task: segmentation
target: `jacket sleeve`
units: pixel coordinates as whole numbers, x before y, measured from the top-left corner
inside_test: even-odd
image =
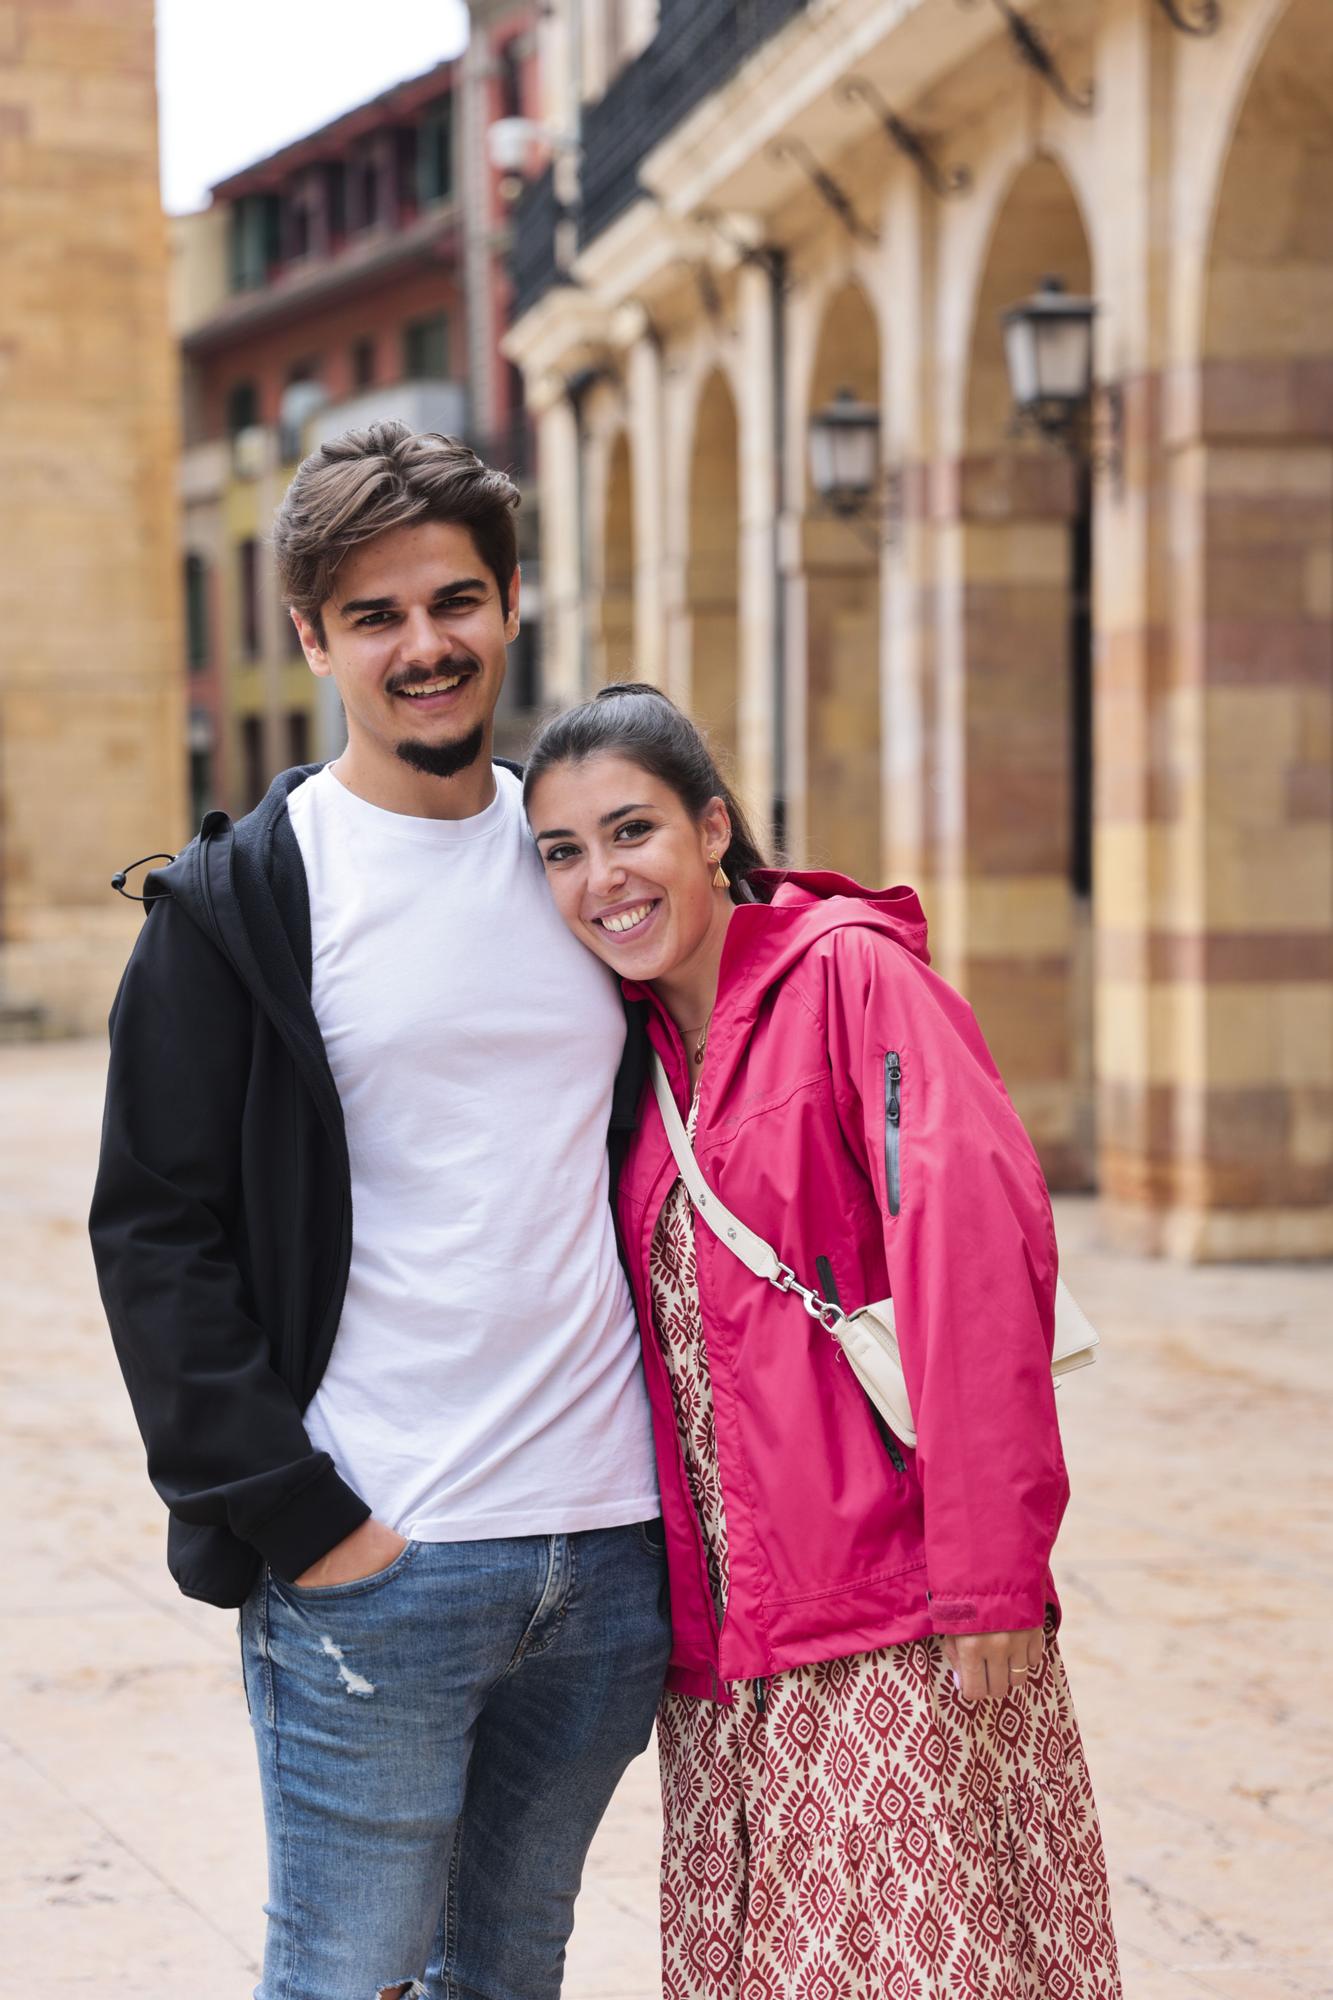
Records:
[[[105,1311],[147,1453],[151,1482],[174,1516],[187,1523],[222,1526],[255,1547],[280,1576],[293,1579],[368,1517],[369,1509],[307,1438],[296,1397],[273,1367],[268,1335],[256,1319],[233,1247],[241,1224],[241,1112],[250,1072],[252,1002],[233,972],[195,923],[167,897],[150,908],[111,1014],[111,1050],[100,1157],[90,1219],[93,1253]]]
[[[918,1434],[917,1468],[922,1486],[928,1581],[936,1630],[957,1633],[1023,1630],[1044,1622],[1049,1556],[1069,1493],[1050,1374],[1058,1252],[1042,1169],[966,1002],[906,950],[868,928],[841,932],[827,1000],[834,1087],[847,1139],[864,1156],[878,1199],[897,1336]],[[887,1112],[890,1054],[899,1068],[895,1177],[892,1122]]]

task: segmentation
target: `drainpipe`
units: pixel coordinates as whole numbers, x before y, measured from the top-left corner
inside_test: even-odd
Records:
[[[604,365],[591,365],[566,378],[565,394],[575,422],[575,498],[578,584],[579,588],[578,645],[580,699],[591,693],[591,667],[588,624],[589,554],[590,525],[586,510],[586,451],[587,439],[585,408],[588,392],[612,372]]]
[[[772,527],[773,621],[773,649],[772,678],[774,707],[772,828],[777,861],[785,862],[788,830],[787,698],[787,616],[786,585],[782,555],[787,435],[785,302],[787,263],[786,252],[770,247],[764,258],[770,289],[770,331],[773,392],[772,445],[774,464],[774,501]]]

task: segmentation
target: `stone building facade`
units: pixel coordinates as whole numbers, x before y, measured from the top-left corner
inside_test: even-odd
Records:
[[[931,920],[936,967],[971,998],[1056,1187],[1096,1186],[1118,1238],[1195,1259],[1328,1256],[1333,1250],[1333,18],[1326,0],[973,0],[761,0],[744,7],[664,0],[655,38],[612,79],[548,105],[557,156],[518,206],[520,316],[508,340],[540,419],[547,697],[566,700],[609,676],[656,680],[707,721],[760,814],[773,807],[793,860],[919,886]],[[1001,316],[1051,274],[1097,302],[1092,444],[1083,458],[1015,425]],[[879,409],[880,486],[861,520],[833,516],[811,487],[810,418],[844,388]],[[578,0],[552,18],[566,79]],[[1090,748],[1074,726],[1087,701]]]
[[[113,870],[150,850],[179,847],[185,831],[174,492],[177,437],[175,372],[168,330],[166,236],[158,192],[153,0],[12,0],[0,10],[0,1018],[50,1032],[100,1027],[137,925],[137,913],[109,891]]]

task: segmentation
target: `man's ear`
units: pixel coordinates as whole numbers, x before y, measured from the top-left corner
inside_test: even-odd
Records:
[[[326,648],[314,625],[293,607],[289,612],[298,635],[308,664],[312,672],[321,677],[328,677],[332,671]]]
[[[510,581],[505,623],[505,637],[507,643],[512,642],[518,635],[521,623],[520,612],[521,569],[516,565]]]

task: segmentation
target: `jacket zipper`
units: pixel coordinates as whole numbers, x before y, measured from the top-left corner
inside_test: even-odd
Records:
[[[902,1075],[901,1059],[897,1051],[889,1051],[885,1058],[885,1100],[886,1104],[885,1161],[889,1214],[896,1217],[899,1213],[901,1200],[900,1135],[901,1109],[900,1090]]]

